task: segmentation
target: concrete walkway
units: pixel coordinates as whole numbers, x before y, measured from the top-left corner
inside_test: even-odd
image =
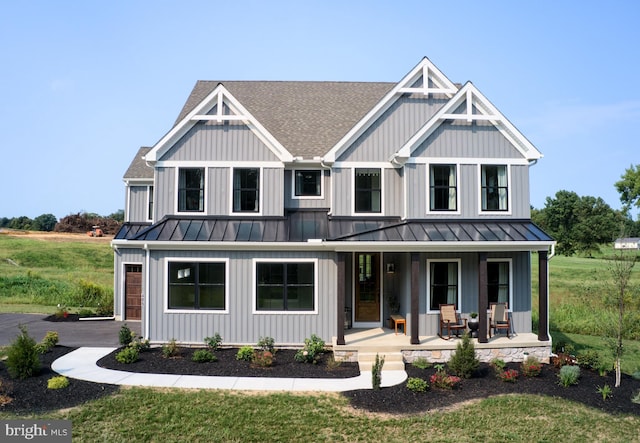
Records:
[[[114,351],[116,347],[82,347],[65,355],[53,362],[52,368],[55,372],[68,377],[92,382],[131,386],[186,388],[197,389],[222,389],[256,391],[314,391],[337,392],[372,388],[371,371],[364,371],[357,377],[338,379],[250,377],[204,376],[137,373],[113,370],[98,367],[96,363],[99,359]],[[381,375],[382,387],[397,385],[405,381],[407,377],[406,371],[383,371]]]

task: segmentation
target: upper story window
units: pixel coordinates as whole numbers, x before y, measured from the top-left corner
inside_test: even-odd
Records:
[[[510,261],[487,261],[488,299],[489,306],[491,303],[506,302],[510,304],[510,299],[509,295],[510,291]]]
[[[149,220],[153,220],[153,216],[154,196],[154,186],[148,186],[147,192],[148,198],[148,210],[147,219]]]
[[[381,213],[381,170],[378,168],[357,168],[355,171],[355,212],[370,213]]]
[[[322,196],[322,170],[294,170],[294,197],[318,197]]]
[[[456,165],[430,165],[430,203],[429,207],[431,211],[457,211],[457,190]]]
[[[190,262],[174,261],[168,263],[168,295],[167,306],[169,310],[225,310],[225,281],[226,277],[225,268],[225,263],[219,262]]]
[[[507,165],[481,165],[481,207],[482,211],[508,211],[508,186]]]
[[[460,309],[459,298],[459,268],[460,260],[444,261],[428,260],[429,300],[429,309],[432,311],[438,311],[440,304],[455,304],[456,309]]]
[[[233,212],[259,212],[260,196],[259,181],[260,183],[260,170],[257,168],[237,168],[233,170]]]
[[[178,191],[178,212],[204,212],[205,175],[205,168],[179,168]]]

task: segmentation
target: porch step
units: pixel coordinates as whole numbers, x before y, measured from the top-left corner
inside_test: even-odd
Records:
[[[405,367],[402,353],[398,351],[384,352],[385,351],[373,352],[364,352],[360,351],[358,354],[358,360],[360,371],[371,371],[377,354],[378,355],[385,360],[382,369],[385,371],[400,370],[404,371]]]

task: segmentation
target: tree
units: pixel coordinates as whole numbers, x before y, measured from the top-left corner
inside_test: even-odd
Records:
[[[621,180],[615,183],[615,187],[620,194],[620,200],[625,207],[626,212],[634,205],[640,209],[640,165],[635,166],[631,165],[621,177]]]
[[[9,224],[8,227],[12,229],[24,230],[28,230],[32,229],[32,226],[33,220],[26,216],[21,216],[19,217],[13,218]]]
[[[121,223],[124,222],[124,210],[122,209],[119,210],[107,216],[107,218],[109,218]]]
[[[57,222],[57,218],[52,214],[42,214],[34,219],[32,226],[32,229],[40,231],[45,231],[49,232],[53,230]]]

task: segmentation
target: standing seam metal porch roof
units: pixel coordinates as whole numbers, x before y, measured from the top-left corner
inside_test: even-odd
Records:
[[[306,242],[313,239],[334,242],[549,242],[554,240],[530,220],[477,220],[451,221],[401,220],[397,218],[358,219],[354,218],[331,218],[326,212],[312,211],[298,211],[289,213],[284,217],[265,218],[261,217],[186,217],[170,216],[147,228],[137,225],[125,224],[113,240],[188,242]]]

